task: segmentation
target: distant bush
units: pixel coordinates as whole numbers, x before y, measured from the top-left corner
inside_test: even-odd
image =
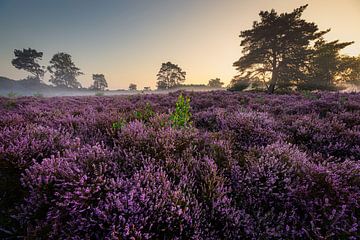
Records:
[[[9,92],[7,95],[8,98],[14,98],[18,97],[18,94],[15,92]]]
[[[250,85],[251,84],[250,81],[240,80],[242,81],[234,81],[228,89],[230,91],[242,91],[248,88]]]
[[[36,93],[34,93],[33,96],[37,98],[41,98],[44,97],[42,93],[38,92]]]
[[[311,91],[315,90],[322,91],[337,91],[345,89],[343,86],[332,84],[325,84],[313,82],[310,82],[306,83],[300,84],[297,86],[297,90],[306,90]]]
[[[95,96],[104,96],[104,93],[102,92],[97,92],[96,91]]]

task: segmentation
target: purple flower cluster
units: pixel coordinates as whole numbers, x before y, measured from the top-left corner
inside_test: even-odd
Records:
[[[322,92],[311,95],[268,95],[261,93],[236,93],[217,91],[204,93],[185,93],[191,100],[192,126],[177,128],[171,127],[170,118],[179,94],[100,97],[24,98],[12,99],[0,98],[0,238],[11,238],[18,237],[48,239],[358,239],[360,231],[360,94]],[[152,114],[143,115],[144,109]],[[117,127],[113,127],[116,122],[122,123]]]

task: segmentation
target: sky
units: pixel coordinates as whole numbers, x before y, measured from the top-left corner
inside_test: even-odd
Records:
[[[11,65],[14,49],[32,48],[45,53],[40,64],[47,65],[54,53],[63,52],[71,54],[74,62],[85,74],[78,78],[84,87],[91,86],[93,73],[101,73],[105,75],[110,89],[127,89],[130,83],[135,83],[141,89],[147,85],[154,89],[156,85],[156,75],[162,63],[170,61],[178,65],[187,72],[185,84],[206,84],[212,78],[219,78],[227,84],[237,72],[232,65],[241,55],[239,32],[251,28],[253,21],[259,20],[258,12],[274,9],[280,12],[289,12],[302,5],[309,4],[303,15],[305,19],[316,23],[322,31],[331,27],[331,32],[326,35],[326,40],[355,41],[354,44],[344,49],[342,53],[356,56],[360,54],[360,0],[213,0],[60,0],[0,0],[0,75],[14,79],[21,79],[27,76],[27,72],[16,69]],[[45,80],[50,77],[46,75]]]

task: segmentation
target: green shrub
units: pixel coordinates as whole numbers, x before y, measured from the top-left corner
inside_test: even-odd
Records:
[[[121,118],[112,124],[112,128],[113,130],[117,130],[121,129],[126,125],[126,121],[122,118]]]
[[[145,106],[145,107],[142,108],[138,110],[134,111],[134,115],[135,119],[140,121],[147,122],[151,119],[150,118],[154,116],[155,114],[155,113],[150,103],[147,102]]]
[[[184,98],[182,94],[180,94],[176,103],[176,107],[175,112],[173,112],[170,118],[170,119],[172,126],[177,127],[186,127],[191,126],[192,122],[190,121],[191,115],[192,117],[190,110],[190,98],[188,97]]]

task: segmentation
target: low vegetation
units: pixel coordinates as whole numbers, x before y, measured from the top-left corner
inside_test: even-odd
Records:
[[[58,239],[171,239],[176,238],[191,239],[356,239],[359,233],[360,175],[360,94],[327,92],[279,95],[270,95],[263,93],[239,93],[220,91],[201,93],[171,93],[167,95],[143,95],[103,97],[17,98],[15,107],[8,108],[9,98],[0,98],[0,238]]]

